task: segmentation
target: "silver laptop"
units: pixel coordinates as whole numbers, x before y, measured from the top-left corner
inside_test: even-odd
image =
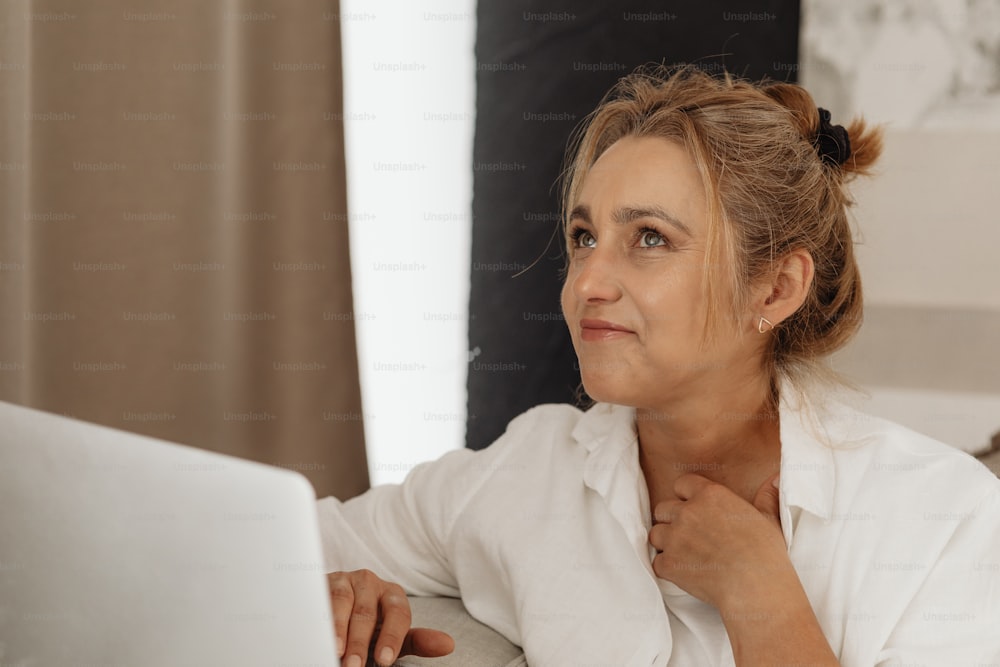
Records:
[[[338,666],[313,493],[310,482],[297,473],[56,416],[0,402],[0,665],[129,665]]]

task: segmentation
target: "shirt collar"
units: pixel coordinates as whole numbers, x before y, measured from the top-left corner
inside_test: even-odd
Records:
[[[831,445],[838,441],[830,426],[850,420],[850,415],[839,414],[844,407],[832,402],[813,401],[797,392],[786,380],[780,386],[779,412],[781,447],[781,467],[779,503],[784,525],[790,507],[796,507],[825,519],[832,517],[835,482],[835,464]],[[587,451],[583,474],[585,484],[606,498],[617,473],[624,472],[635,463],[637,472],[637,440],[634,408],[599,402],[589,409],[576,424],[571,436]]]
[[[782,510],[783,525],[787,508],[796,507],[827,520],[832,516],[835,482],[835,466],[831,445],[834,439],[828,428],[834,421],[830,418],[839,410],[836,404],[811,400],[797,391],[786,381],[781,384],[779,410],[781,449],[779,493],[779,504]]]
[[[582,473],[584,484],[599,494],[611,514],[623,528],[630,544],[652,578],[653,573],[650,559],[645,556],[648,548],[648,533],[649,509],[645,483],[639,463],[638,439],[635,427],[635,408],[600,402],[584,413],[571,434],[586,452]]]
[[[585,484],[606,498],[617,472],[625,472],[639,475],[638,460],[637,434],[635,428],[635,408],[607,403],[597,403],[588,410],[577,423],[571,435],[587,452],[583,473]],[[635,470],[622,470],[634,466]]]

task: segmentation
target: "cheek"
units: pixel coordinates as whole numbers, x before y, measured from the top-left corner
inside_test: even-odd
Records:
[[[575,307],[576,303],[572,288],[572,274],[568,273],[565,281],[563,284],[560,296],[561,305],[564,317],[568,325],[571,321],[571,317],[575,316]]]
[[[578,343],[575,331],[577,330],[575,300],[569,287],[568,280],[563,286],[561,294],[561,306],[564,322],[570,336],[574,350],[578,350]]]
[[[681,269],[665,273],[649,284],[633,292],[638,307],[643,314],[649,335],[655,338],[658,334],[667,335],[674,339],[671,347],[683,346],[687,338],[700,336],[700,328],[704,315],[705,305],[702,298],[700,274],[695,274],[687,269]]]

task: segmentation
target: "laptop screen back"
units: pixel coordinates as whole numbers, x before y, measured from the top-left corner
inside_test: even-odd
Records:
[[[296,473],[0,403],[0,664],[61,665],[337,665],[328,596],[318,532],[313,489],[303,476]]]

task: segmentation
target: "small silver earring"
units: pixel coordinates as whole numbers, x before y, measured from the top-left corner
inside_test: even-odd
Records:
[[[762,334],[773,329],[774,325],[766,318],[762,316],[759,316],[758,327],[758,332]]]

